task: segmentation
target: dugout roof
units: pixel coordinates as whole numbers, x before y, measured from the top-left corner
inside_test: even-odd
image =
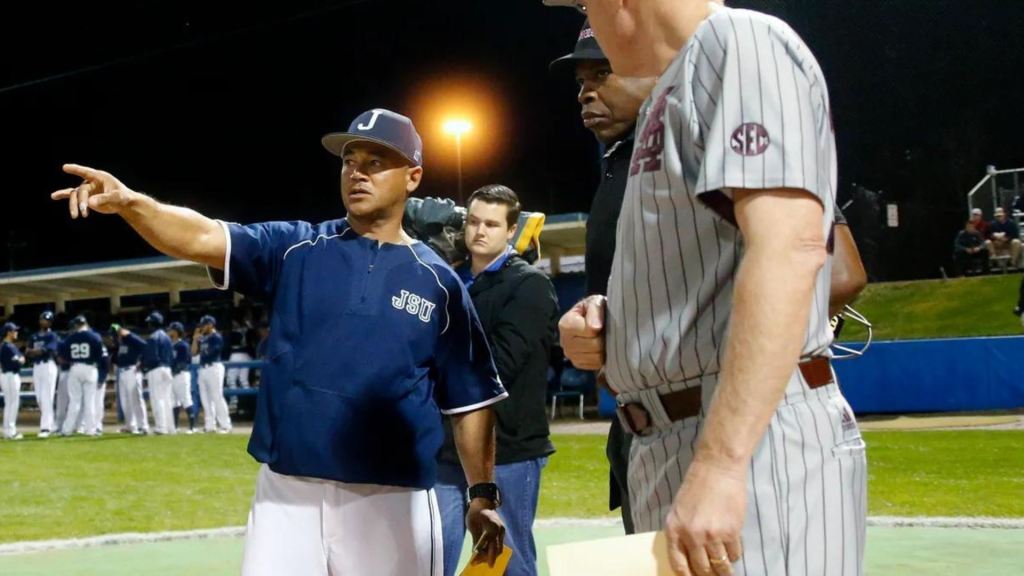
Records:
[[[159,255],[155,257],[0,273],[0,305],[6,306],[38,304],[94,299],[210,289],[211,285],[204,266]],[[541,252],[545,259],[557,260],[563,257],[583,255],[587,214],[571,213],[548,216],[541,234]]]

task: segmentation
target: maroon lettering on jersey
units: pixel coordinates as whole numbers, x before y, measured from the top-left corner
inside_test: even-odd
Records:
[[[631,165],[630,175],[634,176],[642,172],[646,173],[661,169],[662,155],[664,147],[664,116],[667,106],[667,100],[669,93],[674,92],[675,86],[669,86],[658,98],[651,110],[643,130],[637,141]]]
[[[733,132],[730,144],[733,151],[744,156],[756,156],[762,154],[767,150],[770,140],[767,130],[762,125],[755,123],[744,123]]]

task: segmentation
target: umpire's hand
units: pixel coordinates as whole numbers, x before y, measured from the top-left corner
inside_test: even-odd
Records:
[[[493,503],[480,499],[474,499],[470,503],[466,519],[466,525],[472,537],[474,554],[473,558],[487,561],[489,566],[493,566],[504,547],[505,526],[498,514],[493,508]]]
[[[559,323],[560,341],[565,355],[577,369],[592,371],[600,370],[604,366],[605,358],[604,321],[606,298],[600,295],[592,295],[580,301],[562,317]]]

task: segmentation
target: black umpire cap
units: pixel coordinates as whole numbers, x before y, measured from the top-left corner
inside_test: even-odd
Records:
[[[573,52],[557,59],[550,63],[549,68],[550,72],[558,72],[570,66],[574,67],[577,62],[582,61],[607,60],[607,57],[599,45],[588,20],[584,23]]]

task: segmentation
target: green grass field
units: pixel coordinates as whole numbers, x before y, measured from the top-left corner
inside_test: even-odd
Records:
[[[1017,302],[1021,274],[1010,274],[968,278],[873,284],[867,286],[854,307],[867,317],[874,326],[875,338],[881,340],[1004,335],[1019,335],[1022,331],[1020,320],[1010,313]],[[852,322],[841,336],[845,341],[859,341],[865,337],[865,331]]]
[[[0,542],[67,538],[114,533],[200,529],[244,524],[251,498],[257,466],[245,452],[246,437],[239,435],[207,435],[164,437],[136,437],[108,435],[98,439],[81,438],[0,443],[4,487],[0,492],[0,508],[3,512]],[[1024,431],[865,432],[869,448],[869,512],[874,515],[912,515],[1024,517]],[[553,439],[558,450],[544,472],[540,517],[606,517],[607,481],[603,435],[561,435]]]

